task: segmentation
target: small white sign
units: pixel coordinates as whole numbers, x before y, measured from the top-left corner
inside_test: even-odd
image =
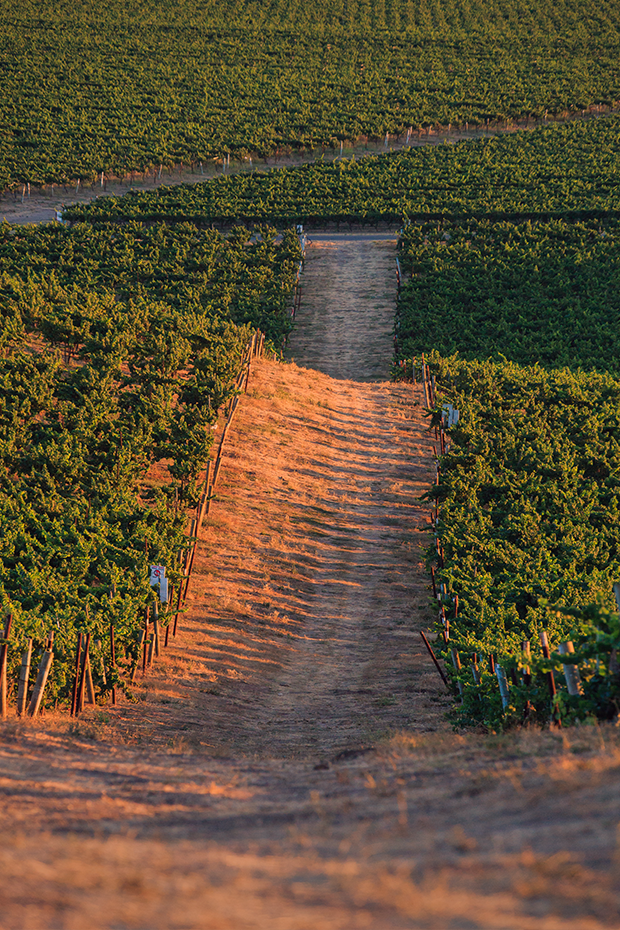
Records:
[[[166,578],[166,573],[165,566],[161,565],[152,565],[150,568],[150,585],[155,588],[157,585],[161,585],[161,581]]]

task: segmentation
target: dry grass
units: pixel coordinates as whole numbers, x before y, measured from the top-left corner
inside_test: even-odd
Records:
[[[579,729],[563,734],[531,730],[498,738],[450,733],[398,734],[382,742],[374,752],[336,757],[318,769],[308,760],[215,759],[205,747],[159,752],[106,739],[102,723],[71,725],[58,719],[46,730],[32,724],[8,727],[0,751],[4,803],[2,815],[0,925],[4,928],[153,928],[356,928],[467,928],[521,930],[616,927],[620,924],[618,850],[620,732],[612,726]]]

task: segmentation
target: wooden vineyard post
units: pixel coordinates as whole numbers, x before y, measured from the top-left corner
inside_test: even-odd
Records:
[[[115,674],[116,666],[115,646],[114,625],[111,623],[109,632],[110,638],[110,665],[113,676]],[[113,685],[111,692],[112,705],[116,705],[116,687]]]
[[[479,687],[481,684],[481,679],[478,662],[478,656],[474,653],[472,656],[471,666],[472,672],[472,676],[475,684]]]
[[[208,504],[210,488],[210,482],[209,484],[211,465],[211,460],[208,460],[206,466],[205,478],[203,486],[203,493],[198,508],[198,533],[200,532],[205,514],[208,512]]]
[[[583,691],[578,668],[574,665],[562,665],[567,687],[568,693],[573,696],[579,696]],[[574,647],[572,641],[567,641],[559,644],[559,652],[563,655],[570,655],[574,654]]]
[[[171,630],[171,624],[172,622],[169,618],[166,628],[166,632],[165,636],[164,647],[167,648],[169,643],[169,637]],[[171,585],[169,591],[169,599],[168,606],[172,605],[174,598],[174,586]]]
[[[531,680],[531,670],[530,665],[531,653],[530,642],[527,640],[523,640],[521,645],[523,666],[522,673],[525,686],[529,687]]]
[[[143,660],[142,665],[142,674],[145,675],[147,666],[148,658],[149,632],[148,634],[148,608],[146,608],[145,615],[145,621],[143,634],[144,636]]]
[[[8,709],[7,700],[7,691],[8,643],[10,636],[12,624],[12,614],[10,614],[6,622],[4,633],[4,642],[0,648],[0,718],[6,718]]]
[[[459,655],[457,649],[453,648],[451,650],[451,656],[453,664],[458,676],[462,668]],[[457,684],[460,696],[462,700],[464,691],[462,682],[457,677]]]
[[[82,656],[80,678],[76,703],[76,716],[83,711],[84,699],[86,683],[89,652],[91,634],[89,632],[86,636]]]
[[[540,639],[543,655],[545,659],[550,659],[550,649],[546,632],[542,631],[540,634]],[[556,695],[555,678],[551,669],[546,675],[549,691],[552,698]]]
[[[422,380],[424,395],[425,405],[428,410],[430,407],[428,392],[426,374],[426,370],[425,357],[423,352],[422,357]]]
[[[221,447],[219,448],[215,463],[213,471],[213,480],[211,486],[211,491],[215,492],[216,487],[219,475],[220,468],[221,464]]]
[[[33,641],[31,637],[28,641],[26,650],[23,652],[22,657],[18,687],[17,708],[17,712],[19,716],[23,716],[26,711],[27,696],[32,652],[32,645]]]
[[[155,657],[160,657],[160,645],[159,622],[159,618],[157,606],[156,602],[153,606],[153,618],[154,652]]]
[[[95,693],[89,654],[87,652],[86,663],[86,698],[88,702],[93,705],[96,705],[96,697]]]
[[[53,652],[50,648],[44,652],[40,664],[37,677],[28,710],[28,716],[35,717],[39,712],[43,697],[44,691],[49,675],[53,659]]]
[[[497,665],[495,668],[495,672],[498,682],[502,704],[502,709],[507,710],[509,706],[509,688],[505,672],[501,665]]]
[[[432,582],[433,594],[434,598],[437,599],[437,593],[435,577],[435,571],[434,567],[431,567],[431,578]]]
[[[80,632],[78,636],[76,651],[75,674],[73,687],[72,691],[71,716],[76,716],[78,686],[79,682],[79,675],[81,652],[83,634]]]
[[[144,646],[145,649],[145,631],[141,629],[141,634],[135,661],[131,674],[130,679],[130,683],[134,684],[137,672],[140,662],[140,657]]]
[[[204,515],[208,515],[210,510],[211,504],[214,494],[214,488],[212,484],[210,484],[207,492],[205,504],[205,508]]]
[[[179,612],[181,609],[181,599],[183,583],[182,580],[179,585],[179,591],[178,591],[176,608],[174,616],[174,621],[172,634],[175,638],[177,634]]]
[[[429,642],[426,636],[423,631],[420,631],[421,638],[422,638],[431,658],[433,661],[440,676],[449,692],[449,685],[445,675],[439,664],[439,663]]]
[[[446,644],[449,640],[450,636],[450,622],[446,614],[444,605],[442,603],[440,612],[443,626],[444,637]]]
[[[552,668],[546,675],[548,687],[552,702],[552,718],[555,719],[557,725],[561,727],[561,720],[557,717],[555,708],[556,686]],[[540,639],[543,655],[545,659],[550,659],[550,650],[547,635],[545,631],[540,632]]]
[[[192,518],[190,529],[190,537],[192,538],[193,542],[191,549],[188,556],[187,567],[182,584],[182,588],[185,581],[183,593],[182,603],[184,603],[187,596],[190,582],[193,570],[193,566],[198,542],[197,535],[197,521]]]

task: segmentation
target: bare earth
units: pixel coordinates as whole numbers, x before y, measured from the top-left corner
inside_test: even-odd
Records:
[[[308,253],[302,308],[286,365],[266,360],[256,367],[230,434],[221,486],[200,545],[190,598],[178,637],[147,676],[137,681],[133,700],[89,710],[73,725],[59,713],[34,724],[10,719],[0,728],[0,869],[0,929],[133,930],[336,930],[422,928],[445,930],[579,930],[619,927],[620,732],[613,726],[501,736],[453,733],[444,716],[450,702],[418,636],[433,620],[423,560],[429,537],[429,506],[418,499],[433,478],[430,439],[416,390],[388,382],[394,290],[394,241],[317,236]]]

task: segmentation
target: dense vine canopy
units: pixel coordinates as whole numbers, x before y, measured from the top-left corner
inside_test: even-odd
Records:
[[[162,0],[58,3],[47,0],[0,0],[0,189],[21,182],[39,183],[204,159],[226,153],[261,153],[334,144],[338,139],[382,136],[421,126],[474,123],[573,111],[620,98],[620,6],[616,0],[595,7],[586,0],[474,0],[410,0],[405,4],[386,0],[319,0],[313,3],[285,0],[264,4],[242,0]]]

